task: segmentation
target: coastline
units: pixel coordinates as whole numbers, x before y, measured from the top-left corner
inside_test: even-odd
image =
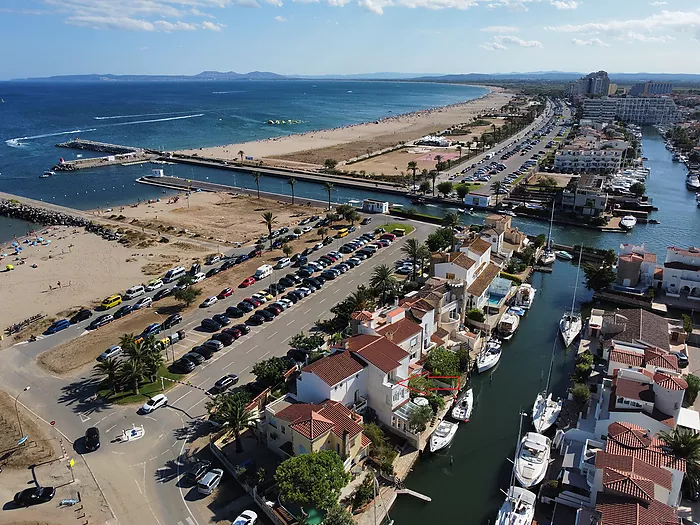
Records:
[[[468,122],[475,119],[478,114],[503,106],[514,95],[502,88],[490,86],[480,86],[488,92],[474,99],[453,104],[385,117],[379,120],[265,139],[208,147],[180,150],[175,153],[234,161],[241,160],[240,151],[257,161],[263,159],[269,164],[298,166],[303,165],[315,167],[322,164],[326,158],[333,158],[339,161],[345,160],[403,142],[416,139],[421,136],[441,130],[456,124]]]

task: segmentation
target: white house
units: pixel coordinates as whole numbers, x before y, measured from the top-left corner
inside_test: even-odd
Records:
[[[463,200],[464,204],[469,207],[480,208],[488,208],[491,204],[492,195],[490,194],[481,195],[481,194],[470,193],[465,196]]]
[[[479,233],[480,238],[491,244],[491,249],[493,253],[499,254],[503,253],[505,255],[509,258],[512,253],[512,250],[505,254],[503,248],[504,237],[504,233],[500,232],[493,228],[485,228]]]
[[[663,266],[663,277],[662,286],[667,295],[674,297],[681,297],[696,301],[700,301],[700,248],[692,247],[685,249],[674,247],[668,247],[667,252],[666,259]]]
[[[389,202],[385,201],[381,201],[372,199],[364,199],[363,202],[362,210],[367,213],[372,213],[389,214]]]

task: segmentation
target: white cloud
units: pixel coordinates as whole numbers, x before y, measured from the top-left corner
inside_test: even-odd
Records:
[[[700,10],[694,11],[670,11],[664,10],[659,13],[654,14],[644,18],[624,20],[612,20],[605,22],[599,22],[579,24],[568,24],[556,26],[548,26],[544,29],[559,32],[597,34],[604,33],[622,36],[632,32],[648,32],[660,30],[667,30],[688,31],[700,28]]]
[[[281,16],[278,15],[277,17],[276,15],[274,19],[278,22],[283,23],[288,21],[285,17]]]
[[[577,8],[580,4],[580,2],[573,0],[551,0],[551,5],[558,9],[565,10],[572,10]]]
[[[480,47],[490,50],[504,50],[509,48],[504,44],[514,44],[521,47],[532,48],[539,48],[543,47],[539,41],[533,40],[528,41],[512,35],[497,35],[492,38],[490,42],[486,42],[480,45]]]
[[[669,3],[665,1],[653,1],[648,3],[650,4],[648,5],[655,6],[659,6],[666,5]]]
[[[586,40],[576,38],[572,38],[572,43],[578,46],[586,46],[607,47],[611,45],[604,42],[598,38],[593,38]]]
[[[235,5],[240,7],[255,8],[260,8],[260,6],[256,0],[233,0],[235,1]]]
[[[200,24],[201,28],[206,30],[215,31],[221,31],[225,26],[225,25],[208,21],[205,21]]]
[[[163,20],[158,20],[153,23],[155,28],[166,32],[181,31],[193,31],[197,29],[194,25],[180,21],[173,23]]]
[[[503,45],[496,42],[489,42],[481,44],[480,45],[479,47],[489,50],[505,50],[508,48],[507,47]]]
[[[489,26],[479,29],[483,32],[494,33],[511,33],[518,32],[519,28],[512,26]]]
[[[642,42],[664,43],[675,40],[676,39],[669,35],[652,36],[634,32],[629,32],[625,38]]]

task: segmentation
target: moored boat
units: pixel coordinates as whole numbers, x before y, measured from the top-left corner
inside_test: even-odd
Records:
[[[573,260],[573,256],[568,252],[564,250],[560,250],[555,252],[555,256],[563,260]]]
[[[45,170],[41,176],[40,174],[40,178],[48,178],[56,174],[54,173],[56,172],[49,170]]]
[[[534,518],[536,498],[536,494],[521,487],[511,486],[507,494],[504,502],[499,509],[497,516],[496,525],[531,525]]]
[[[574,311],[577,288],[581,266],[582,252],[582,247],[579,252],[579,257],[571,308],[570,312],[564,313],[559,323],[559,330],[566,347],[570,346],[571,344],[581,332],[582,326],[582,322],[580,314]]]
[[[551,440],[544,435],[534,432],[529,432],[523,438],[519,444],[516,456],[514,470],[516,479],[525,488],[534,487],[542,481],[546,473],[549,464]]]
[[[560,415],[562,407],[562,400],[556,400],[552,398],[552,394],[545,391],[538,394],[533,406],[532,419],[533,425],[538,433],[544,432],[554,424]]]
[[[464,422],[469,422],[473,408],[473,390],[470,388],[460,396],[453,407],[451,414],[454,419]]]
[[[620,222],[620,227],[626,230],[630,230],[636,225],[637,221],[637,220],[634,216],[630,215],[623,216]]]
[[[522,283],[518,288],[515,298],[515,305],[521,307],[527,310],[532,306],[532,304],[536,290],[531,284],[527,283]]]
[[[478,355],[476,362],[477,372],[480,373],[487,371],[497,365],[501,357],[502,352],[501,343],[495,340],[487,342],[486,348]]]
[[[502,337],[506,340],[510,339],[514,335],[518,328],[520,320],[518,315],[509,311],[502,315],[501,319],[498,324],[498,330]]]
[[[430,452],[436,452],[449,446],[451,443],[455,435],[458,428],[458,424],[442,420],[431,436],[430,439]]]
[[[700,190],[700,176],[696,173],[688,173],[686,180],[686,186],[689,190],[696,191]]]

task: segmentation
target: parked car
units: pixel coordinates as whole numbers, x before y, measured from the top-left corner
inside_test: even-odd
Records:
[[[88,325],[88,329],[96,329],[112,322],[114,319],[113,315],[109,314],[105,314],[96,318]]]
[[[230,324],[230,318],[224,314],[217,314],[212,317],[212,319],[223,326],[226,326]]]
[[[207,341],[201,345],[212,349],[214,351],[220,351],[224,347],[223,343],[215,339],[211,339]]]
[[[201,303],[200,308],[206,308],[214,304],[219,301],[218,300],[216,296],[211,296],[206,299]]]
[[[182,357],[174,362],[172,366],[173,368],[182,372],[187,373],[192,372],[196,367],[194,362],[186,358]]]
[[[51,324],[45,331],[46,334],[53,334],[70,327],[71,323],[68,319],[60,319]]]
[[[232,327],[233,329],[237,329],[241,331],[242,334],[248,334],[250,331],[250,327],[245,324],[237,324]]]
[[[678,365],[680,369],[687,368],[689,365],[689,360],[688,356],[685,352],[679,351],[674,351],[670,353],[674,355],[678,358],[677,359]]]
[[[193,352],[189,352],[184,355],[183,358],[189,359],[197,365],[198,365],[202,364],[205,360],[205,359],[201,354]]]
[[[154,335],[160,332],[161,330],[161,326],[160,324],[156,322],[157,323],[152,323],[147,326],[144,330],[141,335],[144,337],[148,337],[150,335]]]
[[[92,317],[93,313],[90,309],[82,309],[72,316],[70,320],[70,324],[76,324]]]
[[[219,331],[222,327],[219,323],[210,318],[206,318],[201,321],[201,326],[204,330],[212,332]]]
[[[216,392],[220,393],[237,384],[239,379],[237,375],[233,374],[228,374],[217,380],[214,386]]]
[[[51,501],[55,495],[56,491],[54,487],[31,487],[23,490],[15,494],[13,500],[16,505],[26,507]]]
[[[151,297],[144,297],[140,299],[133,305],[133,309],[136,310],[149,307],[152,305],[153,301]]]
[[[205,474],[197,483],[198,492],[207,495],[212,493],[218,486],[223,476],[223,469],[213,469]]]
[[[210,359],[213,356],[214,350],[213,348],[201,345],[202,346],[197,346],[191,349],[190,353],[194,354],[198,354],[206,360]]]
[[[229,346],[238,338],[234,334],[235,332],[223,331],[212,335],[212,339],[220,341],[225,346]]]
[[[218,299],[224,299],[228,297],[233,294],[233,288],[228,287],[224,289],[217,295]]]
[[[240,309],[236,307],[232,306],[231,306],[226,309],[225,315],[230,318],[239,318],[243,316],[244,312]]]
[[[214,267],[207,271],[205,275],[206,278],[209,278],[214,276],[221,272],[221,269],[218,267]]]
[[[185,474],[184,478],[192,483],[196,483],[202,479],[211,466],[211,462],[206,460],[200,460],[193,464],[188,470]]]
[[[85,431],[84,440],[84,446],[87,451],[93,451],[97,450],[100,446],[100,433],[98,428],[94,427],[90,427]]]
[[[153,301],[157,301],[173,294],[174,290],[174,288],[162,288],[159,290],[153,296]]]
[[[104,361],[108,359],[113,358],[121,354],[122,350],[121,346],[117,345],[113,345],[103,352],[97,357],[97,361]]]
[[[253,525],[256,523],[258,516],[254,511],[250,510],[245,510],[238,516],[236,518],[230,525]]]
[[[236,307],[237,308],[243,312],[248,313],[255,309],[254,305],[244,300],[244,301],[239,302]]]
[[[168,399],[164,394],[157,394],[151,398],[147,401],[144,404],[141,408],[141,411],[146,414],[150,413],[154,411],[163,406],[167,405]]]
[[[147,283],[146,290],[147,291],[152,291],[163,287],[164,285],[163,281],[160,279],[155,279]]]
[[[245,288],[255,283],[256,282],[255,278],[251,276],[246,278],[239,284],[239,288]]]
[[[254,326],[256,326],[260,325],[264,323],[264,318],[259,314],[261,313],[257,312],[251,316],[246,320],[246,324]]]
[[[165,320],[162,324],[162,328],[166,329],[170,328],[182,322],[183,319],[181,315],[176,313],[171,315],[167,318]]]

